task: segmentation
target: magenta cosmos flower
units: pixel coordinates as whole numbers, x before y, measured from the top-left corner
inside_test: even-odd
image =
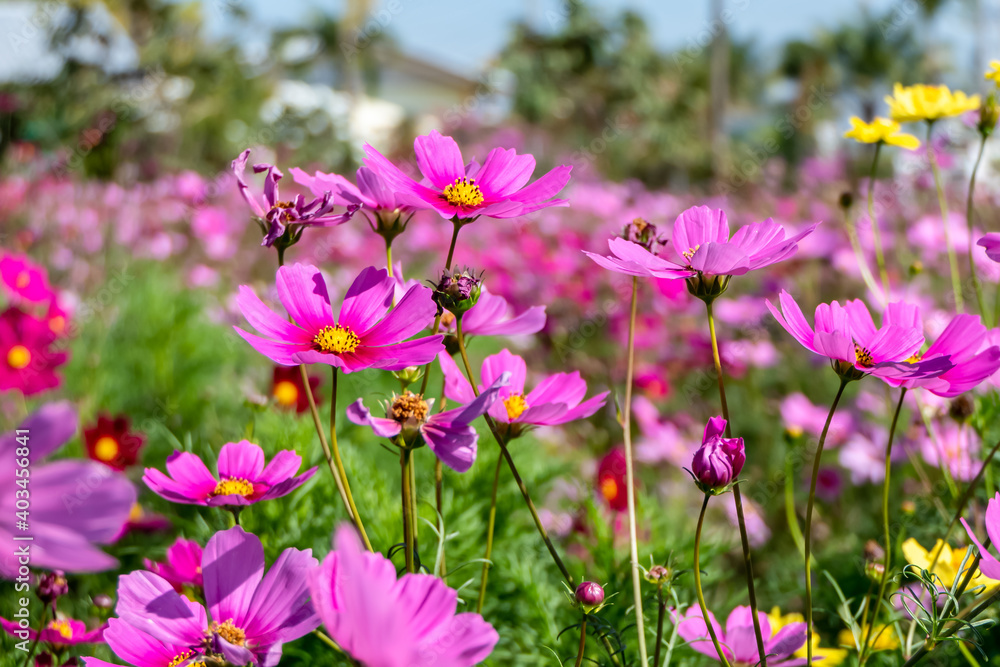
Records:
[[[49,284],[45,269],[33,263],[26,257],[11,253],[0,256],[0,278],[9,295],[17,299],[33,303],[48,303],[53,301],[56,296]]]
[[[0,489],[0,540],[9,545],[25,545],[29,550],[31,567],[76,572],[95,572],[113,568],[119,562],[99,549],[97,545],[112,543],[120,533],[136,501],[136,489],[126,477],[97,462],[69,459],[42,464],[41,460],[61,447],[76,434],[78,423],[76,411],[68,401],[42,405],[17,428],[28,433],[27,440],[18,441],[17,431],[0,435],[0,472],[4,476]],[[12,546],[0,553],[0,577],[13,578],[19,574],[19,557]],[[17,526],[17,492],[25,488],[31,489],[31,505],[27,531]],[[14,536],[32,536],[32,542],[14,542]],[[30,483],[19,471],[30,469]],[[27,459],[28,467],[18,465],[22,459]]]
[[[497,402],[489,408],[489,413],[497,422],[524,426],[547,425],[557,425],[589,417],[604,405],[609,392],[605,391],[585,401],[587,385],[578,372],[554,374],[546,377],[528,394],[525,389],[527,369],[524,359],[505,350],[488,357],[482,363],[480,389],[493,383],[495,379],[506,373],[510,375],[510,382],[500,390]],[[448,399],[460,402],[470,402],[474,397],[472,386],[448,353],[441,353],[438,357],[445,379],[445,395]]]
[[[314,467],[299,475],[295,475],[301,466],[302,459],[295,451],[280,450],[266,467],[263,450],[257,445],[244,440],[236,443],[227,443],[220,449],[217,465],[219,475],[217,480],[199,457],[192,453],[176,451],[167,458],[166,465],[168,475],[154,468],[146,468],[143,480],[149,488],[162,497],[175,503],[215,506],[231,505],[244,506],[287,495],[307,481],[317,471]]]
[[[710,611],[709,619],[725,655],[732,665],[753,665],[759,662],[752,613],[749,607],[739,605],[728,615],[725,633]],[[791,667],[809,664],[805,658],[794,658],[793,654],[806,644],[807,630],[805,623],[789,623],[772,635],[770,622],[766,614],[757,612],[762,635],[765,639],[764,646],[769,665]],[[679,634],[692,649],[718,661],[718,654],[710,638],[706,624],[698,605],[691,605],[686,614],[680,615],[674,609],[670,612]]]
[[[1000,262],[1000,233],[988,233],[977,241],[977,245],[984,247],[988,258],[996,262]]]
[[[393,308],[393,291],[396,283],[384,269],[366,268],[361,272],[347,291],[338,316],[334,317],[325,281],[317,267],[302,264],[280,267],[277,273],[277,289],[279,299],[292,318],[292,322],[268,309],[248,286],[241,286],[237,303],[249,323],[268,338],[257,336],[235,327],[236,331],[260,353],[282,366],[317,363],[324,363],[349,373],[371,368],[393,371],[429,363],[443,348],[441,334],[408,341],[405,340],[430,326],[436,312],[429,287],[413,285]]]
[[[1000,347],[988,345],[988,330],[977,315],[959,314],[954,317],[938,337],[925,352],[915,354],[911,361],[919,360],[926,363],[936,360],[945,360],[954,365],[943,373],[905,379],[885,378],[890,385],[911,388],[919,387],[944,398],[952,398],[975,387],[1000,369]]]
[[[20,639],[26,637],[29,641],[38,638],[41,643],[56,647],[65,647],[86,644],[104,643],[103,635],[106,625],[97,627],[91,630],[87,629],[86,624],[82,621],[70,618],[57,618],[45,624],[40,633],[35,629],[31,628],[26,630],[16,623],[0,617],[0,624],[7,633]]]
[[[202,588],[203,584],[203,574],[202,569],[203,549],[196,541],[178,538],[173,545],[166,550],[165,559],[162,563],[144,559],[143,563],[146,568],[169,582],[180,593],[184,587]]]
[[[117,619],[112,619],[104,638],[118,657],[138,667],[163,667],[182,664],[185,659],[202,654],[236,665],[276,666],[281,659],[283,643],[300,638],[317,627],[320,622],[308,601],[307,576],[319,564],[309,550],[285,549],[266,574],[263,546],[257,537],[237,526],[215,534],[205,547],[202,563],[205,599],[208,609],[176,592],[170,582],[151,572],[138,571],[119,577]],[[94,658],[85,658],[86,667],[104,667],[110,664]]]
[[[672,235],[673,257],[659,257],[641,244],[621,238],[609,239],[610,257],[584,252],[594,261],[606,269],[632,276],[663,278],[691,278],[700,274],[708,276],[738,276],[782,261],[796,252],[798,242],[813,231],[819,223],[811,225],[795,236],[786,239],[784,227],[770,219],[741,227],[731,238],[725,211],[697,205],[682,212],[675,221]],[[650,247],[655,250],[660,244],[654,243]]]
[[[67,361],[69,356],[67,352],[55,350],[53,345],[57,337],[46,321],[37,319],[14,306],[0,313],[0,390],[18,390],[27,397],[59,386],[62,382],[55,370]]]
[[[535,169],[535,159],[530,155],[518,155],[514,149],[494,148],[481,165],[473,160],[466,165],[455,139],[433,130],[429,135],[417,137],[414,142],[417,164],[425,180],[419,183],[408,176],[370,145],[365,144],[366,166],[387,182],[392,189],[409,200],[415,199],[438,212],[442,217],[463,220],[484,216],[494,218],[515,218],[547,207],[568,205],[565,199],[553,199],[569,182],[571,166],[562,165],[550,171],[531,184],[527,184]]]
[[[1000,580],[1000,561],[990,553],[982,544],[964,518],[961,521],[971,539],[975,544],[981,556],[980,565],[981,574],[990,579]],[[997,493],[994,498],[989,501],[985,515],[986,530],[992,545],[1000,545],[1000,493]]]
[[[443,463],[459,473],[466,472],[476,460],[478,435],[471,422],[485,413],[496,400],[501,390],[510,380],[510,373],[502,373],[490,387],[464,405],[444,412],[432,414],[434,399],[423,400],[423,396],[406,391],[385,404],[386,418],[373,417],[360,398],[348,407],[346,413],[349,420],[356,424],[370,427],[378,436],[393,439],[401,437],[411,446],[421,439]]]
[[[519,315],[514,315],[513,310],[507,301],[501,296],[490,293],[483,285],[478,301],[462,317],[463,334],[467,336],[480,335],[509,336],[533,334],[543,329],[546,321],[545,306],[536,306],[529,308]],[[447,312],[442,318],[440,332],[447,333],[455,330],[455,317]]]
[[[366,166],[361,166],[356,173],[357,186],[342,175],[317,171],[311,176],[299,168],[290,168],[294,181],[310,189],[315,196],[322,196],[326,193],[330,193],[335,204],[349,206],[361,202],[364,211],[372,211],[378,214],[386,213],[393,214],[407,214],[418,208],[429,207],[416,197],[408,197],[405,193],[395,191],[388,182]]]
[[[331,638],[358,663],[371,667],[409,667],[417,665],[433,665],[437,667],[470,667],[483,661],[492,651],[499,638],[498,633],[478,613],[457,613],[457,593],[437,577],[424,574],[406,574],[397,580],[395,565],[380,554],[365,552],[351,527],[343,526],[336,533],[333,550],[319,567],[309,573],[309,587],[316,610]]]
[[[736,480],[746,461],[743,438],[724,438],[727,421],[722,416],[710,418],[705,428],[701,447],[695,453],[692,460],[692,472],[700,488],[707,492],[717,492],[723,490]]]
[[[939,376],[954,366],[945,356],[912,363],[924,340],[918,307],[900,302],[890,303],[886,309],[881,328],[876,328],[867,307],[861,300],[848,301],[842,307],[837,301],[818,305],[815,311],[815,330],[808,323],[794,299],[784,290],[779,296],[780,311],[767,300],[766,305],[777,320],[797,341],[812,352],[829,358],[838,374],[851,379],[859,379],[868,373],[884,380],[905,380],[917,377]]]
[[[332,193],[328,192],[307,202],[301,194],[290,200],[281,200],[277,184],[283,176],[282,172],[273,165],[260,163],[253,166],[254,173],[267,172],[262,196],[258,198],[252,195],[244,177],[246,166],[251,152],[247,148],[232,163],[232,168],[236,176],[240,193],[249,205],[253,213],[261,220],[264,233],[263,246],[271,246],[290,228],[294,231],[306,226],[330,227],[342,224],[348,221],[361,206],[360,201],[349,202],[346,212],[334,213],[335,202]]]

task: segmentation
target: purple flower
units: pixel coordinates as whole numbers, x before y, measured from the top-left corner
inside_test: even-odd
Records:
[[[143,562],[145,567],[169,582],[179,593],[186,586],[199,588],[203,587],[203,576],[202,567],[203,551],[201,546],[195,541],[178,538],[174,544],[166,550],[165,561],[160,563],[145,558]]]
[[[192,453],[176,451],[167,458],[166,468],[169,475],[153,468],[146,468],[143,480],[149,488],[162,497],[175,503],[215,506],[233,505],[244,506],[287,495],[307,481],[317,471],[314,467],[299,475],[295,475],[301,466],[302,458],[292,450],[283,450],[277,453],[266,467],[263,450],[257,445],[244,440],[237,443],[227,443],[220,450],[217,463],[218,479],[209,471],[202,459]]]
[[[310,226],[330,227],[346,223],[361,206],[361,201],[350,202],[346,212],[335,214],[333,210],[336,203],[332,194],[328,192],[308,202],[300,194],[290,201],[279,199],[278,182],[283,176],[282,172],[271,164],[256,164],[252,167],[255,174],[267,171],[263,193],[260,199],[253,197],[244,178],[245,171],[250,152],[247,148],[232,163],[232,168],[236,176],[240,193],[250,206],[254,214],[263,221],[265,235],[261,245],[269,247],[284,234],[287,228]]]
[[[475,305],[464,314],[462,320],[463,333],[466,337],[474,335],[499,336],[508,336],[533,334],[543,329],[546,321],[545,306],[536,306],[529,308],[519,315],[513,315],[511,307],[503,297],[489,292],[485,284],[481,289],[479,298]],[[442,319],[440,333],[446,333],[455,329],[455,318],[446,314]]]
[[[269,338],[264,338],[236,328],[237,332],[260,353],[282,366],[317,363],[324,363],[349,373],[373,367],[393,371],[429,363],[443,348],[441,335],[430,336],[410,341],[405,340],[429,326],[436,312],[429,288],[415,285],[392,307],[393,293],[396,283],[384,269],[366,268],[361,272],[347,291],[338,316],[334,317],[325,281],[317,267],[302,264],[280,267],[277,273],[278,298],[293,319],[292,323],[267,308],[248,286],[241,286],[237,302],[244,316],[253,327]]]
[[[541,425],[557,425],[591,416],[604,404],[609,393],[605,391],[585,401],[587,385],[578,372],[553,374],[543,379],[531,392],[525,393],[526,374],[527,370],[524,359],[505,350],[488,357],[482,363],[480,389],[493,383],[495,379],[505,374],[510,374],[510,382],[500,390],[498,401],[490,407],[489,413],[497,422],[524,426]],[[469,402],[474,396],[471,384],[457,366],[453,358],[446,353],[440,353],[438,359],[445,377],[445,397],[460,402]]]
[[[205,599],[208,610],[176,592],[168,581],[149,571],[136,571],[119,578],[117,613],[105,635],[105,640],[118,657],[138,667],[177,665],[197,653],[215,654],[231,664],[273,667],[280,662],[283,643],[300,638],[317,627],[321,622],[310,606],[306,579],[318,563],[309,550],[285,549],[266,574],[263,546],[257,537],[236,526],[216,534],[207,542],[202,561]],[[86,658],[87,667],[109,665],[104,661]]]
[[[321,197],[329,192],[335,205],[349,206],[361,203],[364,211],[372,211],[376,213],[405,214],[419,208],[428,208],[422,201],[414,197],[407,197],[405,193],[395,191],[388,182],[366,166],[361,166],[356,173],[357,186],[353,184],[346,178],[337,174],[316,171],[312,177],[299,168],[290,168],[294,181],[309,188],[313,195]]]
[[[977,245],[985,248],[987,256],[992,260],[996,262],[1000,262],[1000,233],[987,233],[977,241]]]
[[[445,465],[460,473],[467,471],[476,460],[478,435],[471,422],[486,412],[498,397],[500,391],[510,380],[510,373],[503,373],[478,397],[472,397],[466,405],[443,412],[431,414],[434,399],[424,400],[422,396],[406,391],[385,405],[386,418],[373,417],[360,398],[346,409],[346,414],[349,420],[356,424],[371,427],[377,436],[393,439],[399,436],[412,445],[415,438],[420,438]]]
[[[861,300],[848,301],[842,307],[837,301],[818,305],[815,311],[815,329],[809,325],[796,302],[787,292],[782,291],[779,297],[780,311],[767,301],[767,307],[778,321],[798,342],[811,351],[831,360],[837,373],[854,381],[869,373],[886,381],[894,380],[903,381],[919,377],[938,377],[953,367],[948,358],[939,356],[925,361],[912,362],[924,340],[918,307],[901,302],[891,303],[887,306],[881,328],[876,328],[867,308]]]
[[[617,272],[640,277],[671,278],[691,278],[699,275],[712,276],[728,276],[739,275],[783,261],[796,252],[798,242],[813,231],[818,223],[790,238],[785,238],[785,229],[771,219],[741,227],[730,239],[728,222],[724,211],[703,206],[689,208],[680,214],[674,224],[672,241],[673,257],[669,259],[658,257],[638,243],[619,238],[608,240],[612,256],[608,257],[586,252],[589,257],[604,268]]]
[[[415,198],[436,211],[444,218],[473,219],[482,216],[494,218],[515,218],[547,207],[568,205],[566,200],[551,199],[564,188],[570,177],[571,166],[560,166],[547,173],[531,184],[527,185],[536,165],[532,155],[519,155],[512,149],[494,148],[482,165],[474,161],[465,164],[455,139],[433,131],[428,135],[417,137],[414,142],[417,164],[425,179],[420,183],[408,176],[370,145],[365,145],[366,158],[365,165],[387,182],[392,189],[409,199]]]
[[[743,438],[723,438],[727,422],[723,417],[718,416],[710,419],[706,425],[701,446],[694,454],[692,462],[692,471],[701,489],[707,492],[719,492],[725,489],[737,478],[743,467],[746,459]]]
[[[470,667],[483,661],[492,651],[499,638],[497,632],[477,613],[457,613],[457,593],[436,577],[423,574],[406,574],[397,580],[395,565],[380,554],[364,552],[352,528],[344,526],[337,530],[334,543],[335,549],[323,561],[319,568],[310,571],[308,581],[313,604],[331,638],[355,661],[368,667],[404,667],[431,665],[438,667]]]
[[[100,550],[96,545],[112,543],[120,533],[136,501],[136,489],[126,477],[97,462],[68,459],[42,464],[41,459],[62,447],[77,431],[78,421],[75,409],[68,401],[42,405],[18,427],[27,433],[20,441],[15,431],[0,435],[0,468],[4,480],[0,488],[0,506],[8,509],[0,517],[0,541],[12,545],[14,535],[33,536],[33,541],[24,543],[30,550],[31,567],[76,572],[93,572],[114,568],[118,561]],[[15,511],[16,492],[26,488],[31,490],[29,530],[18,529]],[[18,576],[19,563],[13,549],[6,549],[0,559],[0,576],[7,578]],[[30,470],[30,483],[20,472]],[[81,493],[81,484],[85,485],[86,495]],[[27,467],[19,464],[26,459]]]
[[[981,557],[980,568],[982,575],[990,579],[1000,580],[1000,561],[987,550],[979,540],[964,518],[961,521],[971,539],[975,544]],[[993,545],[1000,545],[1000,491],[988,503],[985,517],[986,531]]]
[[[739,605],[728,615],[725,633],[710,611],[709,620],[730,664],[755,665],[759,660],[752,615],[749,607]],[[806,623],[789,623],[772,636],[771,625],[766,614],[757,612],[769,665],[788,667],[808,664],[806,658],[794,658],[793,654],[805,645],[807,634]],[[677,626],[678,633],[692,649],[718,661],[718,655],[708,633],[708,629],[699,607],[693,604],[685,614],[680,614],[675,610],[670,611],[672,620]]]

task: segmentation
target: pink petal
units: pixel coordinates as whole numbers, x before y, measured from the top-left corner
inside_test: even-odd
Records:
[[[436,306],[431,298],[432,292],[428,287],[415,285],[408,290],[403,297],[389,313],[363,336],[363,344],[367,346],[378,346],[396,343],[406,339],[431,326],[436,312]]]
[[[246,440],[235,443],[227,443],[221,448],[218,458],[217,467],[220,478],[241,478],[252,482],[257,481],[264,467],[264,453],[260,447]]]
[[[353,331],[358,337],[363,337],[384,317],[391,306],[395,281],[388,277],[387,269],[380,269],[370,266],[361,271],[347,291],[337,320],[338,324]]]
[[[203,580],[205,599],[213,619],[220,622],[231,619],[237,627],[245,628],[250,604],[255,591],[263,576],[265,565],[263,548],[259,539],[238,526],[218,532],[208,541],[203,553]]]
[[[294,321],[312,334],[325,327],[334,323],[325,281],[316,267],[304,264],[297,263],[279,268],[277,275],[276,283],[279,299]]]
[[[518,155],[514,149],[495,148],[491,150],[482,166],[476,175],[476,181],[482,190],[487,200],[499,199],[507,196],[522,188],[529,180],[535,168],[535,158],[529,154]]]
[[[423,175],[437,188],[442,190],[456,180],[465,177],[465,168],[460,150],[454,139],[449,136],[443,136],[435,130],[428,135],[417,137],[414,142],[414,146],[418,167]]]

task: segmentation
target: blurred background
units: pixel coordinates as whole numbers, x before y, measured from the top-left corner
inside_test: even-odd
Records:
[[[926,0],[798,2],[794,0],[717,0],[682,3],[609,0],[472,3],[455,0],[397,0],[324,3],[306,0],[119,0],[43,1],[11,0],[0,4],[0,169],[7,173],[26,168],[71,171],[80,176],[131,183],[152,179],[165,170],[220,171],[246,146],[263,145],[284,151],[282,157],[340,172],[356,168],[365,140],[384,150],[405,149],[414,135],[436,127],[451,134],[500,124],[523,131],[529,148],[542,144],[548,161],[563,160],[615,180],[635,177],[651,188],[711,189],[721,175],[760,179],[764,163],[780,164],[783,187],[795,187],[797,167],[810,157],[835,154],[850,114],[871,118],[893,82],[941,82],[978,91],[1000,23],[1000,0]]]

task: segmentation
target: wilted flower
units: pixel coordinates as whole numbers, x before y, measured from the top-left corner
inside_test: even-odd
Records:
[[[66,595],[69,591],[68,582],[62,570],[55,570],[55,571],[43,574],[39,576],[36,592],[39,598],[45,605],[52,604],[60,597]]]
[[[962,91],[951,92],[945,84],[936,86],[921,84],[905,87],[896,82],[892,96],[886,96],[885,101],[889,106],[891,119],[897,122],[934,121],[944,117],[957,116],[980,107],[980,99],[978,95],[969,97]]]
[[[717,494],[727,489],[737,478],[743,467],[746,457],[742,438],[728,438],[724,436],[727,421],[722,417],[718,416],[710,419],[706,425],[701,446],[695,453],[692,462],[692,471],[699,487],[707,493]]]
[[[662,249],[666,246],[667,241],[660,238],[656,226],[641,218],[635,218],[633,221],[625,226],[622,233],[622,238],[629,242],[637,244],[649,252],[654,255],[658,255]]]
[[[469,268],[461,271],[444,271],[435,286],[432,296],[433,301],[438,305],[439,313],[442,309],[457,317],[461,317],[476,305],[481,293],[482,281],[480,276],[476,276]]]

